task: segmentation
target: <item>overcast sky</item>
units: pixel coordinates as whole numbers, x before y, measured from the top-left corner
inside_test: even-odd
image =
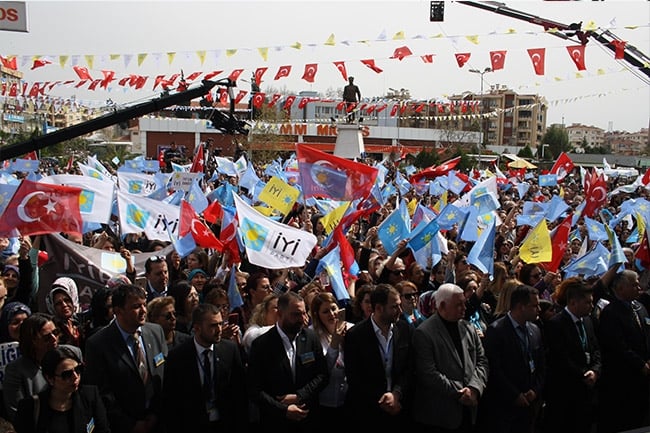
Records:
[[[58,97],[75,94],[79,99],[101,101],[110,98],[119,102],[134,102],[156,95],[151,89],[155,75],[200,71],[225,70],[218,78],[225,77],[234,69],[245,68],[241,78],[247,79],[257,67],[268,67],[261,90],[279,89],[291,91],[312,90],[324,92],[341,88],[346,84],[332,62],[344,60],[349,75],[354,75],[364,97],[384,96],[390,88],[409,90],[413,98],[444,100],[447,95],[480,90],[480,75],[468,72],[472,68],[481,70],[490,65],[489,51],[507,50],[505,69],[484,75],[484,91],[493,85],[505,85],[520,93],[538,93],[549,101],[548,123],[582,123],[608,129],[610,120],[614,129],[634,131],[648,127],[650,115],[650,86],[624,69],[624,64],[613,60],[613,53],[592,40],[587,44],[585,56],[587,69],[580,79],[565,47],[575,44],[544,33],[541,27],[453,2],[445,2],[445,20],[441,23],[429,22],[429,1],[240,1],[201,2],[60,2],[54,1],[28,2],[29,33],[0,32],[0,55],[50,56],[54,64],[30,71],[31,61],[21,68],[28,82],[78,79],[71,67],[74,60],[87,67],[85,55],[95,56],[91,76],[101,78],[101,69],[115,70],[118,79],[129,74],[150,75],[146,91],[125,90],[114,83],[109,92],[56,88],[51,94]],[[568,2],[508,2],[507,6],[563,23],[594,21],[600,28],[607,28],[646,54],[650,53],[650,1],[608,1],[601,2],[580,1]],[[527,48],[546,48],[546,72],[544,76],[535,76]],[[318,63],[318,72],[313,85],[300,78],[307,63]],[[278,67],[292,64],[292,75],[277,81],[273,80]],[[396,48],[406,46],[414,53],[401,61],[391,58]],[[454,53],[472,53],[469,62],[461,69],[456,62]],[[360,63],[365,59],[373,59],[384,72],[379,75]],[[425,64],[419,56],[434,53],[434,64]],[[57,63],[60,55],[72,56],[64,68]],[[268,57],[265,61],[257,48],[268,48]],[[168,63],[167,52],[176,52],[172,65]],[[197,51],[206,51],[204,63],[200,63]],[[148,54],[139,67],[137,56],[142,53]],[[240,79],[239,87],[250,91],[249,85]],[[297,41],[303,46],[299,51],[290,47]],[[404,40],[392,39],[399,32],[403,32]],[[238,49],[232,57],[226,54],[227,49]],[[473,35],[478,36],[478,45],[469,41]],[[324,45],[333,33],[333,45]],[[124,60],[131,56],[132,60],[127,67]],[[109,54],[121,54],[111,61]]]

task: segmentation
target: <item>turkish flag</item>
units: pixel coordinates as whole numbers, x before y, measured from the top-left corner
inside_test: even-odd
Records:
[[[12,57],[11,59],[0,56],[0,63],[6,68],[14,70],[17,70],[17,60],[16,56]]]
[[[186,77],[187,82],[188,81],[192,81],[196,79],[201,75],[204,73],[201,71],[197,71],[199,72],[195,72]]]
[[[255,109],[261,109],[263,104],[265,100],[265,93],[259,92],[253,96],[252,104]]]
[[[284,103],[283,108],[285,110],[290,110],[292,105],[294,102],[296,98],[296,96],[295,95],[291,95],[287,97]]]
[[[642,181],[643,185],[648,185],[650,182],[650,169],[647,169],[642,178]]]
[[[650,269],[650,243],[648,237],[648,230],[645,230],[643,237],[639,246],[635,253],[635,258],[640,260],[642,266],[647,269]]]
[[[344,81],[348,81],[348,77],[346,68],[345,63],[344,61],[335,61],[334,64],[341,74],[343,78]]]
[[[130,79],[129,77],[123,77],[118,81],[118,85],[123,86],[127,85]]]
[[[255,82],[258,86],[262,83],[262,78],[265,73],[268,69],[267,67],[260,67],[256,69],[254,74]]]
[[[353,103],[346,103],[346,113],[350,113],[351,112],[356,108],[357,104],[358,103],[351,102]]]
[[[200,219],[191,205],[187,201],[183,200],[181,202],[181,207],[179,227],[179,236],[184,236],[190,231],[194,240],[197,245],[204,248],[213,248],[219,251],[223,251],[223,243],[217,239],[215,235]]]
[[[346,101],[340,101],[336,106],[336,110],[340,111],[344,109],[346,106]]]
[[[189,172],[193,173],[204,173],[204,147],[203,143],[200,143],[193,160],[193,162]]]
[[[236,104],[240,102],[248,92],[245,90],[240,90],[236,96],[235,98],[235,102]]]
[[[461,157],[460,156],[449,160],[438,166],[430,167],[412,175],[410,179],[410,183],[415,183],[419,181],[424,178],[434,178],[440,176],[446,175],[449,171],[455,168],[460,161]]]
[[[456,60],[458,64],[459,68],[462,68],[470,58],[471,57],[471,53],[456,53],[455,56]]]
[[[274,94],[271,100],[268,105],[270,107],[276,106],[274,105],[281,99],[282,95],[280,94]]]
[[[80,80],[92,80],[92,77],[91,77],[87,68],[82,66],[77,65],[73,66],[73,68],[74,72],[75,71],[78,76]]]
[[[206,74],[204,77],[205,80],[209,80],[222,73],[224,71],[220,70],[216,70]]]
[[[310,83],[313,83],[317,72],[318,66],[318,64],[306,64],[302,79]]]
[[[625,55],[625,47],[627,43],[628,42],[620,40],[617,40],[610,42],[615,48],[615,59],[624,59]]]
[[[404,58],[413,54],[411,50],[406,46],[402,46],[404,47],[400,47],[396,48],[391,58],[395,58],[401,61]]]
[[[361,60],[362,65],[363,64],[372,70],[377,73],[381,73],[384,71],[383,70],[375,65],[375,60],[371,59],[367,59],[365,60]]]
[[[568,245],[568,238],[572,225],[573,214],[570,212],[560,225],[556,227],[551,236],[552,244],[552,258],[550,262],[540,263],[548,272],[557,272],[558,269]]]
[[[203,211],[203,215],[205,220],[213,224],[218,220],[222,219],[223,211],[221,205],[218,200],[214,200],[213,202],[209,204],[207,208]]]
[[[148,78],[147,76],[137,76],[135,84],[135,89],[137,90],[142,89],[145,85]]]
[[[545,65],[545,48],[538,48],[534,49],[528,49],[527,51],[533,64],[536,75],[544,75]]]
[[[428,54],[420,56],[424,63],[428,63],[430,64],[434,63],[434,55],[432,54]]]
[[[243,71],[245,69],[236,69],[232,71],[228,77],[230,80],[235,81],[237,80]]]
[[[39,93],[40,90],[39,83],[37,82],[33,84],[32,87],[29,92],[29,97],[37,97]]]
[[[592,217],[607,201],[607,186],[603,174],[602,174],[597,177],[595,181],[590,182],[588,188],[585,189],[585,195],[587,203],[582,213],[583,216]]]
[[[81,233],[83,223],[81,217],[79,208],[80,188],[56,185],[42,184],[24,179],[6,208],[0,221],[0,233],[7,234],[16,228],[22,236],[63,232]]]
[[[42,59],[38,58],[40,59],[34,59],[31,69],[32,70],[45,66],[52,63],[52,62],[46,59]]]
[[[574,62],[578,70],[581,71],[586,70],[584,57],[585,51],[585,45],[576,45],[574,46],[566,46],[567,50],[571,58]]]
[[[292,67],[293,66],[288,65],[284,66],[281,66],[278,70],[273,80],[277,80],[284,77],[288,77],[291,71]]]
[[[550,171],[551,174],[556,174],[558,181],[563,180],[574,168],[574,163],[566,153],[562,152],[554,164]]]
[[[100,81],[102,82],[101,83],[100,87],[106,89],[109,83],[113,81],[114,81],[115,71],[107,70],[102,70],[102,74],[104,75],[104,79]]]
[[[381,105],[376,108],[376,112],[379,113],[386,109],[388,105],[388,104],[383,103],[385,104],[383,104]]]
[[[100,84],[101,80],[97,79],[95,80],[93,80],[89,86],[88,90],[92,90],[92,91],[96,90],[96,87]]]
[[[311,102],[311,99],[308,97],[303,97],[299,102],[298,107],[299,109],[303,109],[307,104],[307,103]]]
[[[501,50],[499,51],[492,51],[489,53],[491,62],[492,70],[494,71],[503,69],[505,64],[506,50]]]
[[[220,88],[219,91],[219,100],[222,105],[228,105],[228,93],[226,89],[222,88]]]
[[[391,117],[394,117],[399,109],[399,104],[394,104],[391,109],[390,114]]]

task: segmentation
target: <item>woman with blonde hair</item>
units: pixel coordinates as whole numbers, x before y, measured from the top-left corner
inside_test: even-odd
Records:
[[[510,278],[505,281],[503,285],[501,294],[499,296],[496,307],[494,312],[494,316],[495,320],[507,314],[510,309],[510,300],[512,292],[519,286],[524,285],[521,281],[515,278]]]
[[[256,338],[270,330],[276,323],[278,319],[278,295],[271,293],[265,297],[261,303],[257,304],[254,308],[247,328],[242,339],[242,344],[247,355],[249,353],[253,342]]]

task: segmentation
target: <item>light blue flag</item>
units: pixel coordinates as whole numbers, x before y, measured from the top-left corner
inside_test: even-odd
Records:
[[[603,241],[608,239],[607,233],[603,224],[595,220],[585,216],[584,219],[585,225],[587,229],[588,235],[590,241]]]
[[[35,172],[39,170],[40,162],[39,160],[23,159],[15,159],[11,166],[10,170],[13,172]]]
[[[397,193],[397,189],[396,188],[392,183],[387,183],[383,188],[381,192],[382,198],[385,202],[393,195]]]
[[[496,231],[494,221],[486,228],[485,228],[471,249],[467,257],[468,263],[475,266],[484,273],[491,275],[494,273],[494,244]]]
[[[520,199],[523,199],[530,187],[530,184],[529,184],[525,182],[521,182],[523,183],[519,183],[516,185],[517,189]]]
[[[410,223],[404,218],[404,214],[401,208],[407,206],[400,206],[400,208],[394,210],[379,226],[377,232],[379,237],[382,242],[384,247],[388,254],[392,254],[397,248],[398,244],[401,240],[409,237],[410,233]]]
[[[470,195],[470,201],[471,205],[476,209],[478,216],[486,214],[494,211],[500,207],[500,204],[496,196],[491,192],[487,191],[477,195]]]
[[[143,159],[139,158],[129,160],[125,160],[123,165],[117,168],[118,173],[139,173],[143,172]]]
[[[470,242],[475,242],[479,239],[478,233],[479,229],[478,224],[478,211],[475,207],[471,207],[464,225],[460,233],[460,239]]]
[[[539,178],[538,183],[540,187],[551,186],[556,186],[557,184],[557,175],[555,174],[548,174],[544,175],[540,175]]]
[[[244,172],[239,181],[239,185],[245,188],[250,192],[256,184],[261,180],[257,175],[253,166],[253,164],[248,164]]]
[[[609,227],[605,226],[607,233],[608,238],[611,249],[608,266],[610,268],[615,265],[627,263],[627,259],[623,251],[616,233],[612,231]]]
[[[376,167],[378,170],[377,178],[377,183],[381,188],[385,183],[385,177],[388,171],[388,170],[385,165],[380,163]]]
[[[457,172],[455,170],[451,170],[447,175],[448,179],[448,184],[449,190],[455,194],[459,195],[463,191],[467,184],[461,178],[456,175]]]
[[[436,220],[440,228],[444,230],[452,229],[454,225],[458,225],[459,227],[467,213],[467,209],[459,208],[449,202],[441,211]]]
[[[523,203],[523,208],[522,212],[524,215],[537,214],[541,213],[542,215],[546,214],[548,206],[548,203],[532,201],[527,201]]]
[[[317,275],[324,269],[328,274],[333,293],[338,301],[347,300],[351,299],[345,286],[341,270],[342,266],[340,254],[340,246],[337,245],[319,261],[316,271]]]
[[[162,201],[168,197],[168,193],[166,188],[158,188],[146,197]]]
[[[186,200],[195,210],[199,215],[208,207],[209,203],[197,180],[198,179],[194,179],[191,186],[186,195]]]
[[[18,187],[18,185],[8,184],[0,184],[0,217],[1,217],[10,201]]]
[[[276,176],[281,178],[285,177],[283,175],[283,170],[281,164],[274,160],[274,161],[267,166],[264,172],[264,174],[271,177]]]
[[[142,169],[144,172],[151,173],[156,173],[160,171],[160,164],[158,160],[143,160],[142,163]]]
[[[244,304],[242,297],[237,285],[236,280],[236,270],[233,264],[230,270],[230,273],[228,289],[228,296],[230,307],[230,311],[232,311]]]
[[[395,179],[395,183],[401,195],[404,195],[408,193],[412,187],[412,185],[403,177],[399,171],[397,171]]]
[[[587,200],[583,200],[574,211],[572,219],[572,226],[575,226],[581,216],[583,211],[586,206],[587,202]]]
[[[414,165],[409,165],[404,168],[404,169],[407,176],[411,176],[413,174],[417,171],[416,167],[412,166]]]
[[[636,243],[639,242],[639,236],[638,225],[634,227],[634,228],[630,234],[625,240],[625,243],[630,244]]]
[[[162,202],[163,202],[177,206],[180,206],[181,202],[185,195],[185,193],[182,189],[177,191],[163,199]]]
[[[185,166],[177,164],[173,162],[171,162],[172,170],[175,172],[184,172],[188,171]]]
[[[548,204],[545,215],[546,219],[550,222],[554,221],[563,215],[569,208],[569,207],[563,199],[557,195],[554,194]]]
[[[536,213],[534,214],[525,214],[517,216],[516,221],[517,226],[527,225],[531,227],[536,227],[539,223],[544,217],[544,213]]]
[[[438,223],[434,220],[427,223],[425,222],[420,223],[416,229],[412,232],[409,240],[408,245],[413,251],[414,253],[422,249],[428,245],[432,241],[436,242],[436,234],[438,233],[439,229]]]
[[[443,186],[441,182],[442,177],[437,177],[436,179],[429,183],[429,191],[430,195],[439,197],[440,196],[447,190],[446,185]]]
[[[609,258],[610,252],[599,242],[597,242],[593,249],[582,256],[575,259],[562,269],[566,278],[578,275],[582,275],[586,278],[594,276],[599,276],[605,273],[608,269]]]

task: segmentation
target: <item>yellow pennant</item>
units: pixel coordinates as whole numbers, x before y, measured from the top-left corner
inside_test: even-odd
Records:
[[[258,199],[285,215],[292,209],[294,203],[299,196],[300,193],[298,189],[291,186],[278,177],[274,176],[271,179],[260,193]]]
[[[520,247],[519,252],[520,257],[526,264],[535,263],[550,262],[552,259],[552,244],[549,230],[546,224],[546,220],[543,218],[535,228],[531,230],[526,238]]]
[[[329,234],[332,232],[339,223],[349,206],[351,202],[345,202],[338,207],[321,218],[320,220],[323,225],[325,232]]]

